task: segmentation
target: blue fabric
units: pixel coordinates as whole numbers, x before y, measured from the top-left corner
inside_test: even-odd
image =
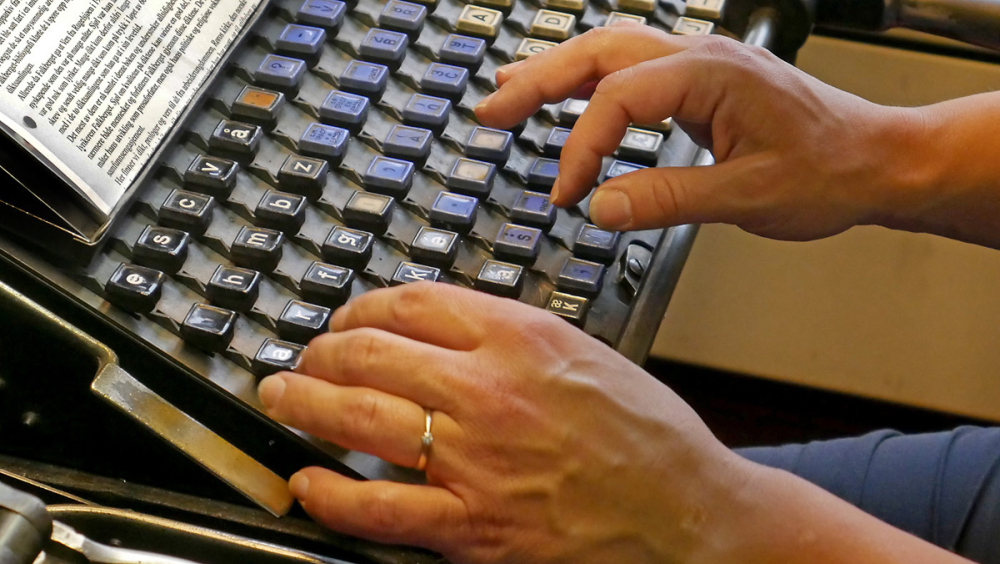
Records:
[[[765,465],[786,470],[816,484],[863,510],[888,523],[981,564],[1000,564],[1000,428],[962,427],[950,432],[915,435],[904,435],[894,431],[880,431],[859,437],[786,446],[742,449],[736,451],[746,458]]]

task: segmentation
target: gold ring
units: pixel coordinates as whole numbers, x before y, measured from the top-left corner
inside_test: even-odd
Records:
[[[434,440],[431,430],[432,422],[432,410],[424,408],[425,420],[425,430],[421,438],[421,452],[415,469],[419,471],[424,471],[426,467],[430,450]]]

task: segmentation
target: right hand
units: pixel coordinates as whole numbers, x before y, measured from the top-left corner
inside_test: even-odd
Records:
[[[563,148],[553,203],[564,206],[579,202],[595,186],[603,157],[613,154],[630,123],[655,123],[670,116],[700,144],[711,149],[718,164],[707,167],[648,168],[603,182],[590,202],[590,214],[595,223],[608,229],[633,230],[693,223],[731,222],[752,233],[777,239],[808,240],[836,234],[858,224],[874,223],[891,209],[903,183],[919,181],[922,118],[918,110],[880,106],[828,86],[763,50],[718,36],[697,37],[671,36],[646,26],[620,25],[595,29],[497,72],[498,90],[475,109],[484,125],[507,128],[527,118],[544,103],[556,103],[597,84],[589,104]]]

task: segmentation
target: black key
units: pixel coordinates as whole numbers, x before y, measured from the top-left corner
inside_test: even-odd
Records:
[[[590,303],[588,299],[559,292],[553,292],[550,296],[546,306],[546,310],[570,322],[578,327],[582,327],[585,323]]]
[[[338,226],[331,231],[322,247],[322,254],[325,260],[341,265],[357,268],[365,268],[372,255],[374,235],[368,232],[350,229]]]
[[[605,263],[614,260],[617,252],[620,236],[619,232],[611,232],[603,230],[592,224],[585,224],[575,240],[573,248],[574,254],[579,257]]]
[[[429,212],[429,217],[432,223],[461,233],[468,233],[475,223],[478,200],[474,197],[448,192],[440,192],[437,197]]]
[[[551,189],[559,173],[559,161],[553,159],[537,158],[530,169],[528,176],[528,184],[534,187],[544,189]]]
[[[133,248],[133,256],[135,261],[143,265],[168,273],[176,273],[183,265],[188,255],[190,235],[182,231],[161,227],[147,226],[139,236]]]
[[[206,287],[206,294],[212,302],[220,306],[237,311],[249,311],[254,305],[258,299],[261,276],[257,271],[230,266],[218,266]]]
[[[513,264],[492,260],[487,260],[481,269],[474,282],[474,287],[478,290],[504,297],[516,298],[520,296],[524,281],[524,267]]]
[[[285,98],[283,93],[250,86],[246,86],[232,103],[232,117],[263,125],[272,130],[277,121],[279,113],[285,102]]]
[[[404,197],[408,192],[411,186],[415,167],[412,162],[378,156],[372,161],[363,178],[365,187],[371,191],[392,196],[398,198]]]
[[[326,32],[323,28],[317,27],[293,24],[288,24],[276,40],[275,46],[280,53],[307,59],[317,57],[321,52],[326,39]]]
[[[648,167],[637,164],[618,160],[614,160],[611,164],[602,181],[602,182],[615,177],[632,172],[643,169]]]
[[[493,250],[495,255],[499,258],[531,264],[539,254],[542,233],[539,229],[507,223],[502,226],[495,240]]]
[[[383,152],[388,156],[419,161],[425,160],[430,154],[433,135],[431,131],[427,129],[398,125],[392,127],[383,143]]]
[[[369,101],[366,97],[339,91],[331,91],[320,108],[320,116],[325,122],[345,128],[354,134],[358,133],[367,119],[369,108]]]
[[[485,57],[487,46],[486,40],[455,34],[447,36],[438,53],[440,60],[444,63],[476,68],[481,65]]]
[[[346,129],[317,123],[313,123],[306,130],[299,141],[299,151],[304,154],[319,158],[325,159],[336,164],[340,163],[346,151],[350,132]]]
[[[410,254],[413,259],[422,263],[446,267],[450,267],[454,261],[458,250],[458,233],[425,227],[421,227],[411,244]]]
[[[331,310],[327,308],[303,302],[292,300],[288,304],[276,322],[278,332],[282,337],[294,342],[305,343],[327,330],[327,324],[330,316]]]
[[[497,168],[494,164],[470,159],[457,159],[446,181],[446,186],[456,192],[480,198],[484,198],[489,195],[492,190]]]
[[[548,157],[558,158],[561,154],[562,149],[572,130],[567,128],[559,127],[553,127],[546,140],[544,146],[544,152]]]
[[[403,109],[403,118],[405,123],[429,129],[439,135],[448,124],[451,102],[447,99],[419,94],[413,94]]]
[[[164,277],[163,273],[153,269],[134,265],[122,264],[112,275],[105,286],[105,296],[107,300],[131,312],[145,314],[151,312],[156,306],[162,294],[162,288]]]
[[[506,131],[482,127],[475,127],[469,137],[465,152],[466,156],[491,162],[501,165],[507,162],[510,156],[513,136],[510,132]]]
[[[243,227],[238,234],[233,243],[231,249],[232,260],[237,265],[267,272],[274,270],[281,258],[283,253],[284,236],[281,232],[272,230],[252,227]]]
[[[328,33],[335,34],[342,24],[346,10],[346,4],[338,0],[306,0],[298,9],[295,15],[295,19],[302,23],[322,27],[327,30]]]
[[[404,32],[416,37],[422,28],[427,14],[427,9],[421,5],[399,0],[389,0],[379,15],[379,26]]]
[[[345,302],[350,297],[354,275],[353,269],[318,262],[314,262],[309,268],[301,280],[300,287],[307,299],[316,303],[327,305],[339,305]]]
[[[575,258],[569,258],[564,265],[558,276],[557,285],[559,289],[578,293],[585,296],[594,296],[600,292],[605,270],[604,265]]]
[[[254,214],[257,224],[264,227],[280,230],[294,235],[298,232],[304,222],[307,203],[305,198],[299,195],[268,190],[258,204]]]
[[[431,62],[420,81],[421,88],[424,92],[456,100],[461,98],[466,90],[469,76],[469,72],[467,68]]]
[[[376,101],[380,99],[385,90],[387,85],[389,69],[384,65],[354,60],[348,65],[340,76],[340,85],[342,89],[366,96]]]
[[[159,211],[159,223],[165,226],[177,228],[195,235],[202,235],[210,224],[216,203],[213,197],[182,190],[174,190],[166,198]]]
[[[266,339],[256,354],[252,362],[252,372],[259,377],[270,375],[280,371],[290,371],[296,368],[305,347],[292,343],[270,339]]]
[[[385,232],[391,220],[393,210],[395,206],[395,200],[391,197],[378,194],[363,192],[357,192],[351,198],[345,207],[343,217],[348,224],[370,229],[380,234]]]
[[[547,230],[553,226],[557,218],[556,209],[551,203],[549,195],[535,192],[523,191],[511,209],[510,217],[518,223]]]
[[[312,200],[319,199],[327,183],[329,168],[327,161],[293,155],[288,157],[278,172],[278,179],[281,187],[288,191],[303,195]]]
[[[254,74],[254,83],[285,92],[296,93],[299,89],[307,70],[306,63],[301,59],[269,54],[267,54]]]
[[[392,286],[425,281],[437,282],[440,277],[441,271],[437,268],[417,264],[408,262],[401,262],[397,268],[390,282]]]
[[[195,304],[188,313],[180,328],[182,338],[197,347],[210,352],[222,352],[226,350],[231,342],[235,332],[236,313],[229,310],[202,304]]]
[[[359,47],[359,53],[363,59],[396,67],[400,64],[405,57],[409,40],[406,34],[372,27],[363,39]]]
[[[229,154],[238,155],[242,157],[252,157],[257,154],[263,134],[259,126],[252,124],[227,120],[222,120],[213,133],[209,140],[209,148]]]

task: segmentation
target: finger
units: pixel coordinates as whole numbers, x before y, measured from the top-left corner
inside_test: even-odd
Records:
[[[315,378],[287,372],[267,377],[260,382],[259,394],[269,416],[280,422],[322,438],[348,449],[367,453],[401,466],[414,467],[419,459],[422,447],[420,439],[425,430],[425,412],[421,406],[407,399],[367,388],[337,386]],[[444,412],[435,412],[433,432],[448,437],[448,430],[454,424]],[[446,446],[451,441],[445,440],[439,443]]]
[[[459,353],[417,341],[378,329],[361,328],[354,330],[325,334],[314,339],[303,353],[296,372],[321,379],[337,385],[365,387],[402,397],[428,408],[453,412],[456,393],[464,389],[466,383],[464,378],[459,377],[457,368],[462,362]]]
[[[337,310],[332,319],[330,325],[332,331],[342,331],[364,327],[376,328],[444,348],[459,350],[473,350],[487,338],[488,328],[484,323],[483,317],[500,298],[491,298],[481,293],[448,284],[430,283],[404,285],[390,289],[365,293]]]
[[[498,76],[498,83],[502,83],[502,88],[482,101],[476,108],[476,115],[484,125],[503,128],[519,123],[538,110],[543,104],[562,101],[587,82],[601,79],[606,75],[641,62],[681,51],[691,42],[685,38],[673,37],[648,26],[613,26],[609,28],[597,28],[575,37],[557,46],[532,56],[505,72],[502,81]],[[620,48],[623,43],[628,43],[629,49]]]
[[[385,543],[419,546],[440,552],[448,552],[465,534],[468,518],[465,506],[461,499],[445,489],[422,485],[411,485],[380,481],[359,482],[322,468],[307,468],[294,475],[290,481],[290,490],[310,516],[328,528],[350,535],[362,537]]]

